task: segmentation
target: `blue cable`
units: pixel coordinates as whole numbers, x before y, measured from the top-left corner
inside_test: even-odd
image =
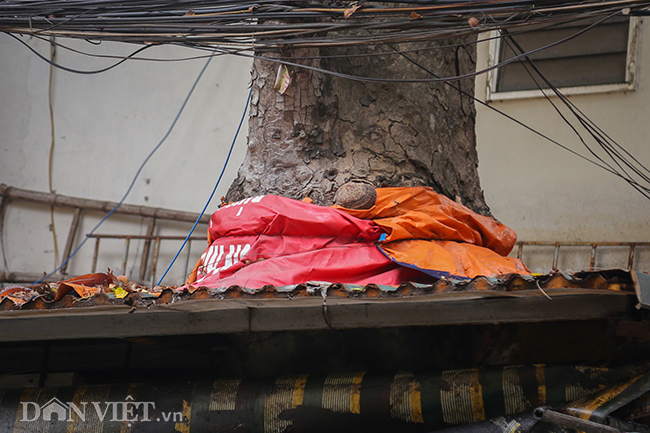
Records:
[[[252,85],[245,105],[245,108],[241,118],[239,124],[232,142],[226,159],[220,175],[207,202],[204,207],[201,213],[195,222],[185,240],[168,267],[160,279],[157,284],[159,286],[173,265],[190,238],[200,220],[204,214],[215,193],[224,173],[230,158],[237,138],[246,115],[252,92]]]
[[[123,197],[111,211],[105,216],[100,221],[86,236],[80,244],[66,259],[59,267],[44,277],[33,283],[33,285],[40,283],[48,278],[63,268],[69,261],[76,254],[103,222],[111,216],[123,203],[131,191],[142,170],[149,160],[168,137],[176,124],[186,105],[194,91],[200,79],[207,68],[213,57],[210,56],[201,70],[174,119],[167,132],[161,140],[148,155],[137,171],[131,183]]]

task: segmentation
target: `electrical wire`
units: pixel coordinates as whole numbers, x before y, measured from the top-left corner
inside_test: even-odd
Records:
[[[91,75],[95,74],[99,74],[110,70],[120,65],[134,56],[139,53],[153,46],[154,45],[146,45],[136,50],[132,53],[114,64],[105,68],[90,71],[86,71],[74,69],[63,66],[51,61],[39,53],[33,48],[28,44],[16,36],[10,33],[5,32],[5,33],[18,41],[25,46],[36,55],[43,60],[52,66],[67,72],[78,74]]]
[[[458,91],[462,94],[472,99],[477,103],[501,115],[540,137],[546,140],[581,159],[615,175],[620,176],[617,172],[606,166],[601,164],[596,161],[592,160],[544,134],[540,132],[519,120],[499,109],[477,98],[472,94],[466,92],[459,87],[449,82],[446,82],[447,85]],[[437,77],[435,73],[404,54],[401,54],[403,57],[416,66],[431,75]],[[388,46],[392,48],[389,44]]]
[[[629,9],[631,13],[643,13],[650,5],[650,0],[538,0],[442,1],[422,0],[377,2],[367,1],[355,6],[336,3],[315,5],[312,1],[296,0],[290,2],[267,0],[253,3],[248,0],[221,0],[217,6],[213,3],[197,0],[173,2],[158,2],[135,0],[129,2],[56,0],[44,1],[5,0],[0,3],[0,31],[16,34],[39,35],[136,43],[180,43],[190,45],[201,42],[222,46],[237,46],[259,51],[278,51],[288,47],[355,46],[362,44],[412,42],[515,27],[535,23],[560,22],[569,19],[601,16],[623,8]],[[481,16],[480,26],[475,26],[467,21]],[[373,31],[362,35],[350,31],[364,29]]]
[[[204,214],[215,193],[224,173],[228,163],[246,113],[246,109],[250,100],[252,89],[251,87],[246,103],[245,109],[232,142],[225,162],[219,177],[208,200],[199,216],[187,236],[185,240],[168,267],[156,285],[160,285],[182,251],[193,233],[197,225]],[[562,145],[546,136],[514,119],[499,110],[493,109],[497,112],[504,115],[510,119],[515,121],[533,132],[565,149],[570,151],[592,163],[599,165],[581,155],[574,152]],[[387,44],[391,48],[411,62],[431,74],[435,76],[435,74],[405,55],[405,53],[399,51]],[[463,94],[470,97],[476,101],[483,103],[472,95],[455,86],[447,81],[444,82]],[[486,104],[487,107],[493,108]]]
[[[511,63],[516,62],[526,57],[546,50],[571,40],[590,30],[603,22],[620,13],[619,9],[592,24],[562,39],[530,51],[515,56],[509,59],[505,60],[481,70],[461,75],[447,77],[399,79],[369,77],[365,77],[337,72],[280,59],[271,58],[254,54],[246,54],[241,51],[228,51],[227,54],[255,59],[260,59],[286,65],[291,66],[342,78],[363,82],[394,83],[430,83],[456,81],[468,78],[473,78]],[[64,67],[56,64],[54,66],[72,73],[87,74],[94,74],[104,72],[117,66],[152,45],[146,45],[110,67],[94,71],[82,71]],[[51,62],[41,55],[30,46],[12,34],[8,34],[26,46],[40,58],[49,63]]]
[[[436,78],[424,79],[390,79],[354,76],[321,69],[279,59],[272,59],[263,56],[244,54],[245,49],[233,50],[218,49],[222,52],[210,54],[204,69],[212,58],[217,55],[229,54],[252,58],[257,58],[337,76],[343,78],[369,82],[395,82],[420,83],[443,82],[453,87],[463,94],[471,97],[477,102],[515,122],[534,133],[581,158],[626,180],[636,187],[646,190],[647,188],[640,185],[629,176],[623,167],[618,166],[625,174],[624,176],[606,162],[600,163],[582,155],[541,133],[503,112],[465,92],[459,87],[454,86],[451,82],[474,77],[516,61],[522,61],[531,55],[560,44],[579,36],[604,21],[621,12],[617,10],[611,14],[591,25],[563,39],[540,48],[519,54],[512,58],[477,72],[451,77],[439,77],[405,55],[405,51],[394,50]],[[137,50],[110,67],[95,71],[78,71],[58,65],[53,66],[69,72],[88,74],[101,73],[113,68],[129,59],[136,59],[136,54],[153,45],[147,45]],[[119,207],[129,193],[143,166],[166,138],[176,122],[186,103],[187,98],[168,133],[147,158],[138,171],[132,183],[124,197],[118,204],[91,232],[88,236],[93,234],[97,227]],[[602,141],[609,137],[588,119],[582,119],[585,123],[587,128]],[[631,157],[634,161],[638,162],[633,156],[618,144],[614,142],[619,149],[608,147],[605,151],[610,155],[619,155],[623,152]],[[179,255],[196,226],[196,222],[190,234],[159,281],[161,283]],[[10,33],[7,33],[25,45],[42,59],[48,61],[27,44]],[[188,46],[199,49],[209,49],[199,44],[178,43],[181,45]],[[86,241],[87,237],[60,267],[64,266]],[[642,167],[632,169],[635,173],[649,170],[639,163]],[[203,71],[202,71],[190,92],[190,96]],[[213,194],[221,179],[220,175]],[[223,171],[229,161],[227,158]],[[206,207],[212,199],[211,195]],[[215,50],[214,45],[209,48]],[[230,151],[227,157],[230,158]],[[599,156],[594,156],[600,160]]]
[[[204,59],[217,56],[225,55],[228,53],[219,53],[215,54],[214,51],[210,54],[201,55],[186,57],[161,59],[152,57],[139,57],[133,56],[129,59],[132,61],[161,62],[180,62],[193,60]],[[53,42],[56,46],[71,52],[74,53],[89,57],[98,58],[117,59],[121,60],[126,59],[127,56],[103,54],[98,54],[80,50],[64,44],[60,42]],[[44,41],[48,41],[48,38],[38,35],[34,35],[31,37]],[[84,41],[95,46],[101,45],[101,41],[95,45],[91,40]]]
[[[609,168],[609,171],[627,182],[645,197],[650,199],[650,186],[643,186],[631,177],[627,170],[632,171],[645,182],[650,184],[650,177],[645,173],[650,173],[649,169],[642,164],[630,153],[605,133],[552,84],[541,72],[530,57],[526,57],[526,64],[522,61],[523,66],[535,84],[542,92],[544,96],[563,120],[572,130],[576,134],[583,145],[596,159]],[[578,131],[551,100],[528,68],[528,64],[569,110],[580,124],[591,136],[621,172],[606,161],[593,150]],[[506,40],[514,53],[513,44],[520,53],[523,49],[505,29],[504,34],[508,35]],[[625,155],[631,157],[632,161],[628,160]]]
[[[211,61],[212,57],[208,58],[191,87],[180,108],[167,131],[163,137],[147,156],[138,169],[134,177],[122,198],[111,211],[107,213],[87,235],[77,248],[71,253],[59,267],[41,279],[37,280],[33,285],[41,283],[64,267],[70,260],[83,246],[94,233],[123,203],[130,193],[135,183],[144,167],[150,159],[166,140],[169,136],[175,126],[186,106],[197,85]]]
[[[159,287],[162,282],[169,271],[184,248],[204,214],[214,196],[226,169],[228,164],[242,125],[245,119],[252,93],[252,86],[251,86],[241,118],[229,150],[221,172],[215,185],[203,209],[191,229],[183,243],[164,273],[159,280],[157,284]]]
[[[295,56],[291,59],[298,60],[331,59],[344,58],[357,58],[378,57],[403,53],[419,52],[445,49],[477,44],[478,40],[474,41],[461,43],[433,46],[435,47],[427,46],[394,51],[372,52],[366,53],[331,55],[309,56]],[[151,62],[179,62],[206,58],[212,56],[234,55],[239,52],[252,51],[248,48],[223,50],[217,53],[213,47],[199,45],[173,44],[189,48],[204,50],[210,50],[210,54],[167,59],[163,59],[150,57],[139,57],[133,56],[130,60],[135,60]],[[74,53],[95,58],[125,59],[125,56],[99,54],[88,52],[73,48],[59,42],[55,42],[56,46]],[[501,36],[492,36],[481,40],[483,42],[501,38]],[[554,27],[559,24],[554,23],[536,30],[542,30]],[[526,33],[533,30],[526,28],[516,33],[517,35]],[[44,41],[48,41],[48,39],[39,35],[31,36]]]
[[[398,79],[366,77],[342,73],[279,59],[271,58],[254,54],[232,53],[233,55],[255,59],[259,59],[304,69],[346,79],[363,82],[388,83],[433,83],[457,81],[478,76],[496,69],[511,63],[516,62],[526,57],[546,50],[571,40],[581,35],[605,21],[621,12],[617,11],[564,38],[554,42],[518,55],[485,68],[481,70],[461,75],[445,77],[424,78]]]
[[[476,40],[468,43],[463,43],[440,45],[432,47],[428,46],[406,49],[405,50],[376,52],[352,54],[329,55],[313,56],[295,56],[291,59],[298,60],[331,59],[346,58],[357,58],[378,57],[405,53],[429,51],[445,49],[477,44],[480,41]],[[198,46],[191,46],[180,44],[184,47],[189,48],[210,50],[211,54],[174,58],[165,58],[165,59],[150,57],[131,57],[132,62],[134,60],[152,62],[181,62],[190,60],[203,59],[212,56],[217,56],[230,55],[239,52],[252,51],[247,48],[227,50],[215,53],[213,47],[207,48],[202,48]],[[59,42],[54,42],[56,46],[71,52],[85,56],[97,58],[124,59],[125,56],[92,53],[73,48]],[[501,36],[493,36],[480,40],[483,42],[501,38]],[[558,26],[554,23],[536,30],[542,30]],[[533,30],[526,28],[516,33],[517,35],[526,33]],[[48,38],[38,35],[31,36],[44,41],[48,41]],[[86,39],[86,42],[90,43],[92,42]]]

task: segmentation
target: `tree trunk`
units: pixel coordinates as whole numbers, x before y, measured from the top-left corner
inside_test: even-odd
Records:
[[[253,65],[253,96],[250,108],[248,151],[244,162],[227,195],[229,202],[260,194],[273,194],[300,199],[309,196],[316,204],[331,205],[337,188],[351,179],[364,179],[376,186],[428,186],[482,214],[490,214],[479,183],[475,133],[475,111],[472,99],[444,83],[365,83],[290,66],[293,82],[283,96],[273,89],[278,63],[256,59]],[[399,54],[376,56],[364,55],[381,52],[394,53],[392,46],[379,45],[346,48],[296,49],[283,53],[286,60],[352,75],[386,78],[431,78],[427,72]],[[433,41],[418,45],[419,51],[405,53],[416,63],[444,78],[475,71],[475,45],[471,44],[473,36],[466,36],[463,40]],[[474,80],[467,79],[452,83],[473,96]],[[412,45],[404,44],[394,48],[409,49]],[[459,46],[439,48],[454,43]],[[281,58],[279,54],[266,56]]]

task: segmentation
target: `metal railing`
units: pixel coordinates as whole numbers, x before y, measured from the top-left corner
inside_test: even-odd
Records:
[[[123,204],[114,213],[144,218],[147,222],[147,233],[143,235],[94,234],[95,246],[92,263],[92,272],[96,271],[101,239],[123,239],[125,243],[122,264],[122,274],[125,274],[128,260],[131,240],[145,240],[138,274],[140,282],[151,281],[154,285],[159,259],[161,242],[184,240],[185,236],[163,236],[154,234],[157,221],[195,222],[199,214],[142,206]],[[20,200],[58,207],[66,207],[75,209],[68,235],[63,257],[68,257],[72,250],[84,211],[94,211],[107,212],[115,207],[116,203],[31,191],[0,184],[0,230],[2,230],[6,208],[12,200]],[[634,268],[635,252],[638,247],[650,248],[650,242],[562,242],[522,241],[517,243],[517,258],[522,259],[525,246],[554,247],[552,269],[557,269],[561,247],[591,247],[589,270],[594,270],[596,261],[596,254],[599,247],[625,247],[629,249],[627,266],[630,270]],[[20,272],[0,272],[0,282],[31,282],[43,277],[43,275]],[[204,242],[206,237],[191,237],[188,243],[185,261],[184,275],[188,274],[191,251],[191,243],[198,240]],[[208,223],[210,216],[205,214],[200,222]],[[65,266],[60,273],[61,277],[68,275]],[[150,250],[153,250],[153,259],[149,260]],[[55,275],[52,280],[61,279]],[[150,273],[150,280],[146,277]]]
[[[8,186],[0,183],[0,230],[3,230],[4,218],[7,208],[12,201],[23,201],[42,204],[56,208],[73,208],[74,212],[68,234],[65,248],[63,252],[63,257],[68,258],[72,252],[83,216],[89,211],[109,213],[118,203],[27,190]],[[138,205],[121,204],[113,213],[118,214],[143,218],[147,225],[146,235],[96,235],[90,236],[96,238],[95,255],[93,259],[93,273],[95,270],[100,238],[116,238],[126,239],[126,256],[128,260],[128,250],[131,239],[144,239],[144,244],[139,273],[139,282],[145,281],[148,272],[149,254],[152,242],[156,242],[152,264],[154,269],[158,261],[157,256],[160,250],[160,242],[164,240],[172,240],[185,239],[185,237],[163,236],[154,235],[158,221],[164,221],[188,223],[194,223],[200,214]],[[27,283],[43,278],[42,274],[8,271],[0,273],[0,282]],[[68,275],[67,264],[62,267],[58,276],[54,275],[47,281],[56,281]],[[206,224],[210,220],[210,215],[203,215],[200,222]],[[142,222],[139,218],[136,224],[140,225]],[[195,240],[206,238],[191,238]],[[155,268],[152,273],[155,278]]]
[[[523,254],[524,246],[545,246],[554,247],[552,267],[553,270],[557,269],[558,260],[561,247],[591,247],[591,253],[589,267],[589,271],[594,270],[595,266],[597,247],[628,247],[629,249],[627,270],[632,270],[634,266],[635,251],[637,247],[650,247],[650,242],[551,242],[529,241],[523,241],[517,243],[518,248],[517,253],[517,258],[521,259]]]
[[[95,243],[91,269],[91,273],[95,273],[99,256],[100,242],[103,239],[121,239],[125,240],[124,255],[122,262],[121,275],[126,275],[131,240],[135,239],[137,240],[154,241],[153,250],[153,255],[150,270],[150,280],[152,288],[156,283],[156,274],[160,250],[161,242],[173,240],[180,241],[185,240],[186,236],[159,236],[137,235],[93,234],[88,237],[95,239]],[[190,264],[191,246],[193,241],[200,241],[206,245],[206,237],[189,237],[186,247],[185,259],[183,275],[187,276]],[[143,251],[143,260],[140,266],[140,282],[143,283],[146,278],[147,260]]]

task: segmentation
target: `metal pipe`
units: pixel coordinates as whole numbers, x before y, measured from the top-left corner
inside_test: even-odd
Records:
[[[535,411],[535,415],[540,419],[545,422],[587,433],[621,433],[620,430],[606,425],[568,415],[553,411],[547,408],[537,408]]]
[[[139,280],[144,281],[146,277],[146,273],[147,265],[149,260],[149,256],[151,245],[151,239],[147,239],[144,243],[143,250],[140,267]],[[149,218],[149,221],[147,231],[147,236],[153,236],[155,228],[156,222],[156,218]]]
[[[600,246],[628,246],[632,245],[641,246],[650,246],[650,242],[586,242],[577,241],[573,242],[569,241],[565,242],[531,241],[519,241],[518,244],[534,246],[554,246],[558,245],[563,246],[591,246],[595,245]]]
[[[94,251],[92,264],[91,269],[91,273],[95,273],[96,271],[96,267],[98,258],[99,248],[101,238],[96,238],[95,246]]]
[[[134,239],[157,240],[185,240],[187,236],[165,236],[157,235],[153,236],[143,235],[131,235],[109,234],[93,234],[87,236],[91,238],[116,239],[128,239],[126,238]],[[199,237],[196,236],[189,239],[193,240],[201,240],[205,241],[207,237]]]
[[[159,236],[156,240],[154,250],[154,255],[152,265],[152,274],[151,287],[154,287],[156,284],[156,273],[157,263],[159,256],[160,249],[161,239]]]
[[[130,242],[131,238],[127,237],[125,241],[125,252],[124,259],[122,265],[122,270],[121,274],[126,276],[126,271],[128,258]]]
[[[93,210],[105,212],[109,212],[116,207],[118,203],[79,198],[50,193],[45,193],[11,187],[4,184],[0,184],[0,195],[9,199],[17,199],[50,205],[57,206],[81,208],[85,210]],[[195,222],[199,215],[195,213],[183,212],[151,207],[123,204],[114,211],[118,214],[122,214],[133,215],[188,222]],[[201,220],[202,223],[208,223],[211,215],[204,215]]]
[[[164,378],[148,383],[86,385],[79,387],[16,389],[5,390],[0,413],[0,432],[48,430],[52,433],[72,431],[122,431],[141,432],[182,431],[244,431],[252,433],[312,432],[317,431],[381,431],[385,432],[430,431],[453,425],[466,425],[449,429],[444,433],[499,433],[505,431],[526,432],[539,421],[565,426],[588,433],[621,433],[618,429],[550,411],[545,408],[518,414],[505,401],[506,385],[502,379],[506,373],[536,379],[508,386],[515,386],[520,395],[529,395],[534,408],[542,399],[553,406],[566,404],[566,395],[561,390],[578,379],[588,380],[595,371],[573,366],[539,366],[506,366],[481,369],[460,369],[414,373],[406,371],[383,374],[379,373],[351,372],[320,374],[299,374],[261,379],[249,378],[207,378],[197,381]],[[637,366],[628,365],[612,369],[599,369],[599,382],[611,386],[627,381],[636,374]],[[518,425],[522,428],[502,430],[501,426]]]
[[[628,260],[628,269],[631,270],[633,269],[633,266],[635,251],[636,244],[632,243],[631,245],[630,243],[630,248]]]
[[[190,261],[192,239],[190,238],[187,243],[187,252],[184,269],[183,274],[183,281],[186,281],[188,277],[189,259]]]
[[[596,254],[597,244],[592,244],[592,248],[590,260],[590,265],[589,269],[590,271],[594,269],[595,263],[595,258]]]
[[[76,208],[71,224],[70,229],[63,256],[65,261],[71,255],[75,237],[77,232],[80,221],[82,210],[81,208]],[[61,275],[66,275],[67,271],[68,262],[65,262],[62,266],[60,271]]]

